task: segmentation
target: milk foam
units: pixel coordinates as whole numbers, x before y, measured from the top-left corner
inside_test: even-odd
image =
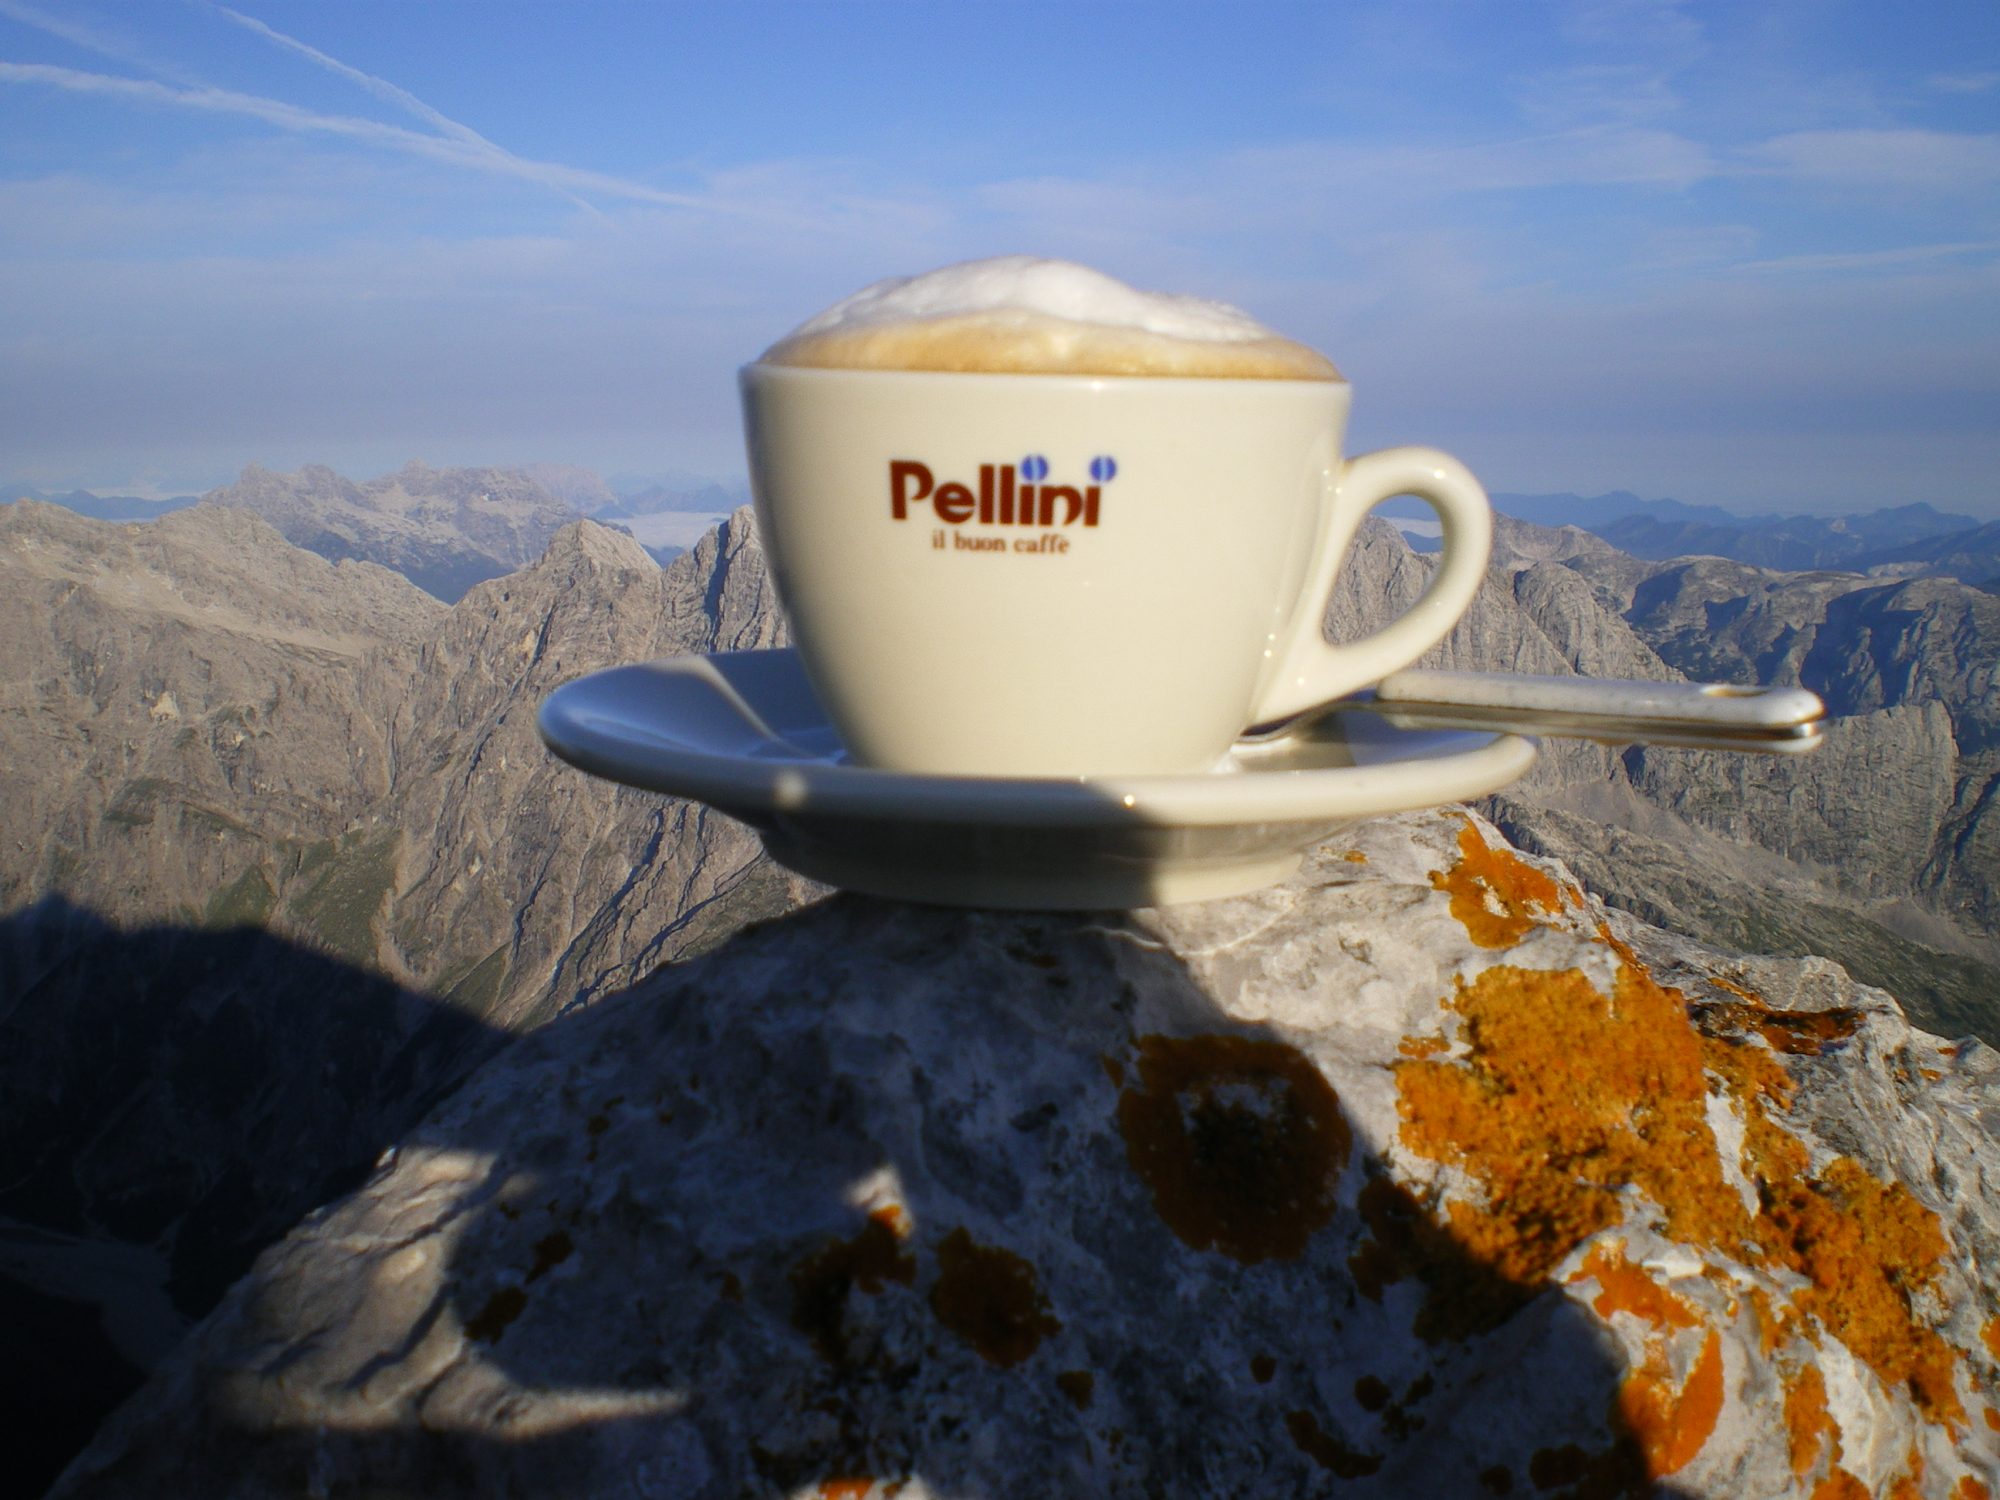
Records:
[[[884,280],[861,290],[807,321],[764,353],[766,363],[841,368],[982,372],[1338,380],[1338,371],[1323,355],[1276,333],[1233,306],[1189,296],[1143,292],[1102,273],[1072,262],[1013,255],[949,266],[915,276]]]

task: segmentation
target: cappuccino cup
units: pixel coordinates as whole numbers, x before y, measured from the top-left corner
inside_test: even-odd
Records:
[[[1454,458],[1409,446],[1346,459],[1341,449],[1351,390],[1324,358],[1219,305],[1157,298],[1132,313],[1090,283],[1084,312],[1048,291],[1024,308],[1013,273],[1007,305],[891,305],[883,317],[812,322],[740,373],[751,483],[762,543],[805,671],[853,763],[907,772],[986,777],[1063,777],[1210,772],[1246,730],[1322,705],[1405,667],[1452,628],[1484,578],[1492,521],[1483,489]],[[1358,640],[1328,641],[1321,620],[1359,522],[1374,505],[1406,493],[1428,502],[1442,523],[1442,554],[1428,589],[1412,608]],[[1014,258],[950,271],[1057,267],[1064,292],[1084,269]],[[1212,312],[1230,336],[1209,335],[1199,318]]]

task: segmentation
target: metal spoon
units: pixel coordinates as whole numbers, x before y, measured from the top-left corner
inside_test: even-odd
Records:
[[[1642,744],[1795,755],[1815,749],[1823,739],[1824,703],[1806,689],[1485,673],[1409,670],[1386,677],[1373,691],[1347,698],[1245,737],[1245,743],[1261,743],[1298,733],[1307,720],[1335,712],[1364,711],[1379,715],[1400,728],[1460,728],[1590,740],[1608,744]]]

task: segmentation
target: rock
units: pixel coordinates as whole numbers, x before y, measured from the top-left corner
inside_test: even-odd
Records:
[[[55,1495],[905,1496],[987,1494],[1641,1495],[1982,1494],[2000,1479],[1993,1265],[2000,1254],[2000,1058],[1913,1030],[1892,1000],[1824,962],[1729,960],[1606,911],[1558,866],[1517,855],[1482,821],[1443,809],[1363,824],[1280,888],[1222,903],[1132,914],[994,915],[833,898],[547,1025],[500,1056],[396,1146],[371,1181],[278,1244],[67,1472]]]
[[[0,615],[0,642],[17,676],[0,709],[0,791],[10,815],[0,858],[0,1156],[0,1368],[31,1371],[51,1329],[102,1316],[117,1364],[47,1422],[0,1390],[45,1447],[13,1455],[38,1490],[110,1407],[84,1405],[91,1392],[117,1394],[301,1215],[360,1180],[381,1150],[513,1034],[793,905],[811,888],[768,863],[750,831],[699,806],[580,777],[548,755],[533,728],[541,698],[578,672],[782,631],[746,514],[730,520],[722,541],[662,572],[631,538],[582,521],[557,534],[540,562],[445,607],[387,569],[303,552],[249,512],[204,505],[145,525],[112,526],[45,505],[0,506],[0,591],[27,606]]]

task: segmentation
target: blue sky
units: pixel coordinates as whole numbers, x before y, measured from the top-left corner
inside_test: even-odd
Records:
[[[613,473],[740,473],[733,369],[811,312],[869,280],[987,254],[1029,252],[1080,258],[1139,285],[1227,299],[1333,355],[1357,389],[1351,447],[1420,440],[1452,448],[1496,491],[1634,491],[1741,507],[1840,511],[1921,500],[1990,518],[2000,501],[2000,4],[1574,2],[1570,3],[932,3],[476,4],[0,0],[0,480],[160,493],[221,483],[248,461],[373,475],[404,463],[569,462]]]

